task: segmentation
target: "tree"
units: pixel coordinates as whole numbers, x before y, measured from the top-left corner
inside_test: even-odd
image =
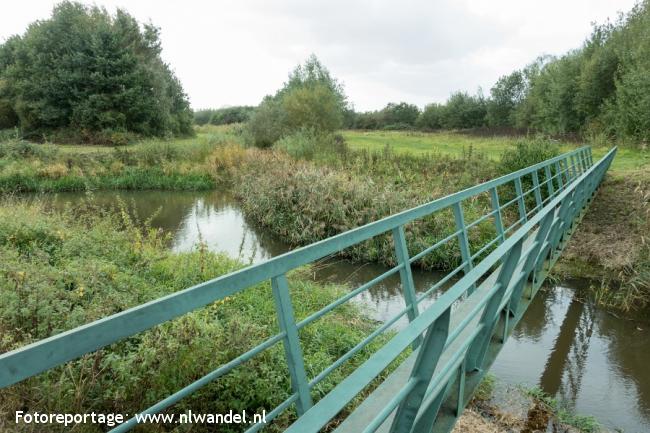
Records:
[[[427,130],[434,130],[439,129],[443,127],[443,114],[444,106],[436,103],[431,103],[433,104],[428,104],[419,116],[416,122],[416,126],[420,129]]]
[[[491,98],[487,105],[487,122],[489,126],[506,126],[511,127],[515,125],[515,120],[514,115],[515,111],[525,96],[526,86],[523,73],[519,71],[515,71],[508,75],[500,77],[496,84],[490,89]]]
[[[405,102],[399,103],[390,103],[382,110],[383,122],[383,127],[390,129],[407,129],[413,127],[420,113],[419,108],[413,104],[409,104]]]
[[[66,1],[55,6],[51,18],[32,23],[23,36],[15,36],[0,47],[0,99],[16,113],[17,123],[25,134],[37,136],[66,129],[90,141],[102,141],[114,133],[133,133],[145,136],[157,136],[192,133],[191,124],[192,116],[188,101],[180,83],[160,56],[159,30],[151,24],[141,25],[125,11],[119,10],[112,16],[104,9]]]
[[[254,145],[261,147],[268,147],[281,138],[300,130],[306,129],[318,134],[332,132],[341,128],[348,105],[342,86],[329,72],[313,54],[303,65],[299,65],[290,73],[288,81],[272,96],[265,97],[250,119],[247,125],[248,135]]]
[[[485,125],[486,111],[486,104],[484,99],[480,94],[476,96],[472,96],[465,92],[457,92],[452,94],[446,103],[442,113],[442,124],[444,128],[451,129],[459,129],[480,127]]]

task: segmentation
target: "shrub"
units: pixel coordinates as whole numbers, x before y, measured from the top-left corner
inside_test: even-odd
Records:
[[[26,137],[36,138],[64,129],[83,132],[77,135],[68,133],[72,138],[90,143],[99,142],[124,143],[124,133],[132,133],[144,136],[191,135],[191,114],[188,101],[180,84],[167,64],[162,61],[158,29],[150,24],[141,25],[124,10],[118,9],[115,15],[110,15],[106,9],[65,1],[54,7],[51,18],[32,23],[23,35],[12,37],[0,47],[0,106],[5,125],[9,114],[15,113],[19,125]]]
[[[538,137],[534,139],[528,139],[517,142],[514,149],[507,150],[502,154],[499,165],[501,173],[506,174],[519,170],[557,156],[560,153],[559,144],[555,141],[542,137]]]
[[[321,133],[333,132],[342,126],[344,114],[347,108],[347,101],[341,85],[330,75],[328,70],[313,55],[302,65],[298,65],[290,75],[287,83],[272,96],[267,96],[255,111],[248,122],[246,135],[248,143],[260,147],[268,147],[283,137],[301,129],[312,129]]]

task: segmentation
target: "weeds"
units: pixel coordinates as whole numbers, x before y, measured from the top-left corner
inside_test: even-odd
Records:
[[[125,209],[117,213],[101,210],[91,201],[60,213],[47,212],[42,206],[4,199],[0,207],[0,354],[238,269],[240,264],[200,247],[192,253],[172,254],[167,249],[163,233],[130,219]],[[274,303],[269,283],[256,286],[17,384],[3,390],[0,400],[0,430],[9,431],[17,428],[12,419],[16,409],[54,413],[75,412],[132,413],[152,405],[278,332]],[[292,394],[282,345],[278,344],[173,406],[173,412],[225,413],[245,409],[250,412],[268,411]],[[352,305],[344,305],[301,331],[301,340],[309,378],[313,377],[368,335],[375,326]],[[289,277],[296,318],[301,319],[345,293],[341,287],[315,285],[292,273]],[[385,340],[380,338],[316,387],[316,396],[323,396]],[[271,427],[272,431],[286,427],[296,415],[288,410]],[[99,432],[103,426],[81,424],[78,431]],[[151,426],[156,431],[170,431],[173,426]],[[234,425],[223,431],[240,431]]]
[[[594,417],[581,415],[577,414],[564,403],[557,399],[547,394],[539,388],[535,387],[533,388],[524,390],[525,393],[534,399],[557,418],[560,423],[574,427],[580,431],[585,433],[600,432],[600,425]]]

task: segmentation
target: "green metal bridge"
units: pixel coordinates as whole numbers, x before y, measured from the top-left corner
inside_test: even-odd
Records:
[[[294,405],[298,418],[286,431],[292,433],[318,432],[336,419],[336,432],[450,432],[472,394],[538,290],[586,211],[615,155],[616,147],[594,163],[590,147],[583,147],[543,162],[279,256],[257,265],[251,266],[1,355],[0,360],[0,388],[4,388],[111,344],[247,289],[270,279],[279,325],[278,333],[149,408],[141,408],[145,414],[163,412],[188,395],[277,344],[283,344],[292,386],[290,397],[267,413],[267,423]],[[309,326],[318,326],[318,319],[390,276],[399,273],[405,304],[403,309],[316,376],[308,378],[301,348],[300,330]],[[296,322],[286,274],[290,271],[385,233],[393,236],[396,266],[358,287],[306,318]],[[462,263],[426,291],[418,294],[415,289],[411,268],[415,261],[441,248],[458,247]],[[453,213],[456,230],[422,251],[410,254],[403,226],[438,212]],[[316,402],[314,387],[379,336],[388,332],[405,315],[409,323],[398,332],[391,334],[386,343],[321,399]],[[493,224],[495,236],[479,248],[470,246],[469,233],[480,224]],[[473,221],[465,221],[464,204],[480,199],[491,203],[491,210]],[[390,364],[411,347],[410,354],[377,386],[377,380]],[[360,394],[364,400],[343,420],[339,414]],[[123,433],[137,426],[135,417],[110,431]],[[423,300],[433,294],[440,294],[430,306],[423,308]],[[261,431],[267,424],[250,425],[248,432]],[[450,282],[454,284],[440,295],[441,286]]]

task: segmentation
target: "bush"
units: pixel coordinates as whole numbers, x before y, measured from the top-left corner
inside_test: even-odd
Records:
[[[343,125],[344,115],[347,109],[347,101],[341,85],[330,75],[328,70],[312,55],[304,64],[297,66],[290,75],[287,83],[273,96],[265,97],[248,122],[246,135],[248,143],[260,147],[268,147],[281,138],[296,131],[303,129],[310,129],[323,133],[333,132]]]
[[[559,144],[555,141],[542,137],[538,137],[534,139],[528,139],[517,142],[514,149],[506,150],[502,155],[499,163],[500,173],[507,174],[522,169],[554,157],[559,155],[560,151]]]
[[[58,154],[58,149],[51,145],[34,143],[18,139],[13,139],[6,141],[0,142],[0,158],[15,159],[20,159],[33,157],[45,160],[52,158]]]
[[[416,127],[423,130],[436,130],[442,128],[442,120],[444,106],[439,104],[434,103],[426,106],[425,108],[419,116],[416,122]]]
[[[343,157],[348,151],[347,145],[341,136],[337,135],[319,133],[312,129],[302,129],[279,140],[273,147],[284,151],[294,158],[299,159],[311,160],[318,156],[323,159],[330,158],[338,158]]]
[[[19,125],[26,137],[38,138],[62,129],[81,131],[79,135],[69,135],[85,142],[125,142],[123,134],[137,134],[143,136],[192,135],[190,106],[180,84],[169,67],[160,57],[159,29],[150,24],[141,25],[131,16],[120,8],[113,16],[102,8],[65,1],[55,6],[51,18],[32,23],[23,36],[14,36],[0,46],[0,123],[11,125],[10,113],[15,113]]]
[[[270,147],[286,133],[286,119],[287,115],[282,106],[281,102],[271,97],[266,97],[258,107],[246,126],[246,131],[244,136],[247,143],[261,148]]]

